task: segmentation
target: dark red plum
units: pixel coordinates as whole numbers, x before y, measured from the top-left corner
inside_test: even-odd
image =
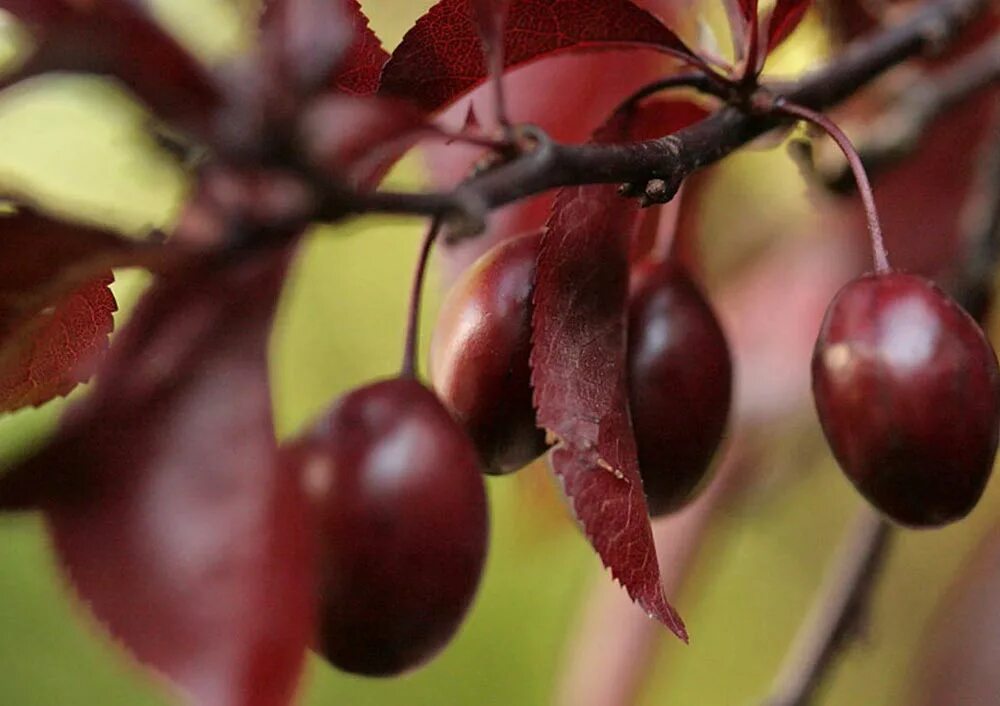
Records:
[[[657,262],[640,265],[633,274],[628,329],[629,396],[641,473],[651,515],[660,515],[676,510],[691,500],[705,479],[726,427],[731,401],[732,377],[731,357],[724,334],[708,301],[682,267],[672,262]]]
[[[392,675],[421,664],[438,652],[457,630],[476,592],[487,551],[488,515],[485,489],[474,446],[431,390],[412,379],[402,378],[378,382],[344,396],[303,446],[304,479],[318,503],[321,567],[320,651],[338,668],[365,675]]]
[[[995,354],[977,323],[939,288],[920,277],[899,273],[864,276],[849,283],[833,299],[823,322],[812,360],[813,388],[819,420],[835,456],[852,483],[880,511],[900,523],[916,527],[943,525],[966,516],[977,503],[988,479],[996,453],[1000,420],[1000,375]]]
[[[504,242],[492,249],[470,267],[456,283],[443,304],[433,337],[431,349],[431,376],[436,392],[472,437],[488,473],[505,474],[523,467],[545,451],[545,434],[536,426],[530,381],[531,303],[535,266],[541,235],[534,233]]]

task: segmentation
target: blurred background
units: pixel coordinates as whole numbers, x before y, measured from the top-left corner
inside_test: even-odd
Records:
[[[726,161],[698,190],[696,250],[708,290],[718,306],[737,353],[737,420],[727,452],[737,453],[735,490],[717,493],[702,530],[658,528],[658,539],[692,542],[694,558],[671,594],[693,637],[687,647],[657,627],[643,653],[624,657],[650,663],[639,682],[637,703],[688,706],[743,706],[762,698],[823,575],[824,566],[860,501],[827,452],[808,397],[808,357],[825,303],[839,285],[864,268],[853,211],[807,184],[784,146],[771,139]],[[539,705],[567,701],[574,655],[608,650],[608,660],[594,662],[591,678],[621,662],[613,629],[581,631],[581,616],[609,604],[610,581],[577,530],[542,463],[513,476],[489,480],[493,537],[488,568],[471,616],[454,642],[430,665],[403,678],[381,681],[345,676],[312,658],[300,700],[305,706]],[[273,339],[273,389],[280,435],[293,433],[348,388],[396,371],[401,350],[406,292],[423,224],[407,219],[367,218],[311,232],[289,287]],[[79,77],[60,77],[35,82],[0,96],[0,183],[29,191],[48,207],[136,234],[172,222],[186,189],[184,177],[150,140],[144,111],[108,82]],[[154,679],[139,670],[90,624],[58,575],[39,517],[0,517],[0,704],[12,706],[148,706],[171,703]],[[988,530],[1000,509],[1000,484],[993,481],[983,502],[967,520],[939,531],[899,532],[862,637],[833,674],[819,704],[901,705],[912,703],[920,647],[942,595],[965,557]],[[220,60],[246,44],[252,3],[227,0],[161,0],[156,4],[165,24],[208,61]],[[53,427],[65,401],[0,418],[0,462],[15,458]],[[423,0],[367,0],[361,3],[389,50],[430,3]],[[794,74],[821,60],[829,48],[818,16],[812,16],[769,68],[779,73]],[[147,282],[141,274],[118,273],[119,327]],[[411,157],[390,177],[403,187],[425,184],[424,161]],[[425,343],[445,286],[430,287],[425,313]],[[442,282],[448,269],[439,262],[432,276]],[[596,86],[604,63],[589,64]],[[717,6],[705,14],[718,27]]]

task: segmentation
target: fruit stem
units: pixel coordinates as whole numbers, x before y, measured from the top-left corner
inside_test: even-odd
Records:
[[[424,282],[430,253],[441,227],[441,217],[433,219],[423,240],[416,264],[409,300],[409,312],[401,371],[401,377],[417,379],[417,355],[419,332],[420,307]]]
[[[806,121],[820,128],[834,140],[845,156],[852,171],[864,206],[871,242],[875,272],[882,274],[890,271],[890,267],[874,199],[873,191],[860,155],[846,134],[834,123],[824,115],[779,97],[775,100],[774,107],[777,111]]]

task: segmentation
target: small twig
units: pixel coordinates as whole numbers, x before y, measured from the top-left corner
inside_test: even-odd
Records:
[[[891,527],[867,505],[860,513],[833,560],[818,597],[795,639],[764,706],[809,706],[822,680],[849,639],[854,635],[863,619],[869,598],[888,550]]]
[[[928,129],[942,114],[987,87],[1000,81],[1000,36],[941,71],[922,75],[901,91],[896,103],[874,123],[866,136],[859,141],[858,148],[866,167],[871,174],[896,164],[916,150]],[[853,190],[854,185],[849,166],[838,161],[837,166],[819,166],[819,173],[824,183],[835,192],[844,193]]]

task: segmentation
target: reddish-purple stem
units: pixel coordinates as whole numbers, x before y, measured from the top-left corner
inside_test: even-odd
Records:
[[[864,205],[872,248],[874,265],[876,273],[885,273],[891,270],[886,249],[884,243],[872,188],[863,163],[856,149],[846,134],[832,121],[820,113],[796,104],[779,99],[774,106],[778,111],[804,120],[818,127],[828,134],[837,144],[845,156],[853,173]]]
[[[419,321],[423,288],[429,256],[440,229],[441,219],[436,217],[431,223],[423,241],[416,264],[410,293],[408,319],[401,372],[401,376],[416,379],[418,375],[417,366],[417,351],[419,343]]]

